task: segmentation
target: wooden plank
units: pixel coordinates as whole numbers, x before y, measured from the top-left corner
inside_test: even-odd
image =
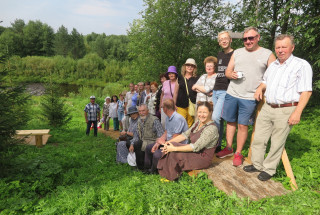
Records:
[[[232,195],[234,191],[239,197],[244,198],[248,198],[252,200],[258,200],[264,198],[283,195],[288,193],[291,191],[286,190],[280,182],[276,182],[272,180],[264,181],[260,181],[257,177],[258,173],[248,173],[243,170],[242,167],[234,167],[232,164],[233,157],[223,159],[215,158],[214,157],[212,165],[210,168],[203,170],[204,172],[208,174],[208,178],[213,181],[214,186],[226,193],[228,195]],[[249,163],[245,160],[243,165],[249,165]]]
[[[287,175],[290,179],[290,184],[293,191],[294,191],[299,188],[298,187],[296,183],[294,175],[292,170],[291,165],[286,152],[285,147],[282,154],[282,160],[285,170],[285,171]]]
[[[42,136],[44,135],[35,135],[36,147],[40,148],[43,147],[42,140]]]
[[[42,129],[40,130],[16,130],[16,134],[20,136],[25,135],[40,135],[49,134],[50,130],[51,129]]]

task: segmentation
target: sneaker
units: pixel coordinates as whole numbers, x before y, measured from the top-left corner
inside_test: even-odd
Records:
[[[230,150],[228,147],[225,147],[222,151],[218,152],[216,156],[219,158],[224,158],[228,156],[232,156],[234,154],[233,151],[232,147]]]
[[[237,167],[242,165],[243,161],[243,155],[240,153],[236,153],[234,154],[233,165]]]

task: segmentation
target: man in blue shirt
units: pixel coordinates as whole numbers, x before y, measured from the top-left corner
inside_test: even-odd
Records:
[[[165,131],[161,137],[157,139],[156,143],[147,145],[145,152],[145,159],[144,164],[146,171],[146,173],[156,173],[157,169],[157,164],[162,155],[161,149],[158,148],[161,146],[167,141],[179,135],[187,130],[188,130],[188,125],[184,117],[176,112],[175,109],[174,101],[172,99],[168,99],[163,102],[163,110],[164,112],[167,116],[165,123]],[[187,143],[187,141],[183,142],[181,143]]]
[[[87,104],[84,109],[84,114],[87,125],[86,134],[88,136],[90,132],[91,125],[93,124],[94,126],[94,136],[97,136],[97,121],[100,121],[100,109],[99,105],[95,103],[95,96],[91,96],[90,99],[90,103]]]

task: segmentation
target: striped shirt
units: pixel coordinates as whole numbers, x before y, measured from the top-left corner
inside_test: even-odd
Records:
[[[306,61],[292,55],[282,64],[277,60],[272,63],[268,68],[263,77],[262,83],[266,84],[266,90],[265,95],[267,103],[274,104],[283,104],[295,102],[298,102],[300,97],[301,92],[312,91],[312,77],[313,73],[310,64]]]
[[[85,106],[84,110],[87,114],[87,120],[90,121],[97,121],[97,115],[100,111],[100,109],[99,105],[95,103],[95,104],[90,103]]]

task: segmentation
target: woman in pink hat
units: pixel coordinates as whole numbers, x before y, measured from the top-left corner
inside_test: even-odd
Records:
[[[167,99],[173,99],[173,97],[177,80],[178,75],[177,70],[175,66],[169,66],[166,75],[167,76],[169,80],[166,80],[163,84],[161,96],[160,101],[161,120],[161,122],[163,126],[164,127],[166,116],[162,108],[163,101]]]

